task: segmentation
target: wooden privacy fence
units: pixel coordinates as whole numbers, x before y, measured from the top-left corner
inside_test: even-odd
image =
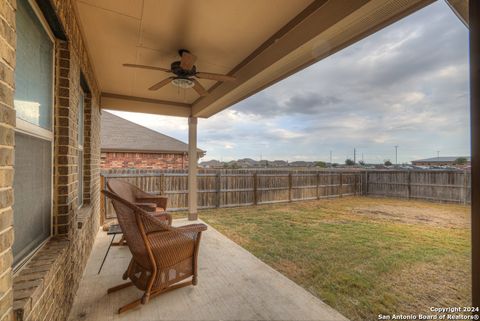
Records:
[[[293,171],[285,170],[281,171],[267,170],[203,170],[198,173],[198,205],[199,209],[243,206],[338,197],[363,194],[364,176],[361,172],[345,171],[330,172],[324,171]],[[102,183],[104,189],[109,178],[118,178],[134,184],[145,191],[168,196],[168,205],[169,211],[186,210],[188,202],[188,172],[184,170],[172,170],[170,171],[151,171],[133,172],[125,171],[118,173],[102,173]],[[109,201],[102,199],[103,209],[106,218],[116,217]]]
[[[365,195],[393,197],[412,199],[419,199],[443,202],[449,202],[469,204],[471,199],[470,171],[436,171],[438,170],[425,171],[409,170],[411,171],[370,171],[364,172],[364,180],[365,184],[364,189]]]
[[[198,205],[199,209],[230,207],[330,198],[354,195],[379,196],[469,204],[471,199],[470,178],[470,172],[456,171],[425,171],[407,170],[403,171],[383,170],[357,171],[306,171],[278,170],[201,170],[198,175]],[[168,205],[170,211],[181,210],[186,210],[188,202],[188,172],[184,170],[152,171],[135,171],[123,170],[119,172],[103,173],[101,179],[104,189],[109,178],[118,178],[129,182],[148,192],[169,196]],[[106,218],[116,217],[109,201],[103,198],[101,202],[103,212]]]

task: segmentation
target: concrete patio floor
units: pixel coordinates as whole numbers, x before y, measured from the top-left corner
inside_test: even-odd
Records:
[[[125,320],[131,321],[186,320],[347,320],[345,317],[299,286],[255,257],[250,253],[214,229],[210,226],[202,236],[199,259],[199,282],[197,286],[190,286],[169,292],[152,299],[148,304],[119,315],[116,310],[121,306],[139,298],[142,293],[133,286],[114,293],[107,295],[107,288],[123,283],[121,277],[128,264],[131,255],[127,247],[112,247],[101,273],[97,273],[111,237],[103,231],[99,231],[73,306],[69,317],[70,321],[94,321]],[[174,226],[189,223],[185,220],[174,220]]]

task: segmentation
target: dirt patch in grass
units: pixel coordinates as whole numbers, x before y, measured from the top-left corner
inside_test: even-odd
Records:
[[[436,204],[428,202],[360,197],[347,197],[340,199],[201,211],[200,217],[271,266],[317,296],[352,320],[376,320],[379,313],[387,314],[398,313],[425,313],[430,306],[461,306],[470,304],[470,232],[468,228],[469,207],[449,204]]]
[[[358,215],[363,215],[373,219],[383,219],[385,220],[411,224],[425,224],[437,227],[458,228],[468,228],[470,224],[469,208],[460,208],[460,211],[452,211],[451,206],[444,208],[421,206],[406,206],[384,205],[370,205],[368,206],[359,206],[351,209],[352,213]]]

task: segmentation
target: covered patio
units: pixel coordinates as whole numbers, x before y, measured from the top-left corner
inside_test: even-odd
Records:
[[[2,0],[0,6],[0,101],[2,116],[0,120],[0,212],[2,216],[0,238],[0,320],[200,320],[210,319],[315,320],[346,320],[343,316],[212,228],[205,232],[199,254],[199,284],[195,287],[186,287],[160,296],[140,308],[118,315],[116,309],[140,294],[133,287],[107,296],[106,288],[119,283],[130,258],[128,247],[113,248],[101,275],[96,273],[109,240],[103,232],[99,232],[101,191],[106,186],[100,186],[100,119],[102,109],[147,113],[186,118],[189,134],[188,218],[175,223],[180,224],[198,220],[197,199],[197,120],[211,116],[428,5],[435,0],[264,0],[260,1],[190,0]],[[472,290],[473,306],[480,306],[480,206],[480,5],[478,1],[450,0],[452,8],[470,28],[471,46],[472,230]],[[186,51],[195,56],[188,61],[180,61]],[[174,77],[169,78],[178,65],[184,66]],[[470,18],[466,15],[470,4]]]
[[[244,99],[358,41],[433,2],[433,0],[398,1],[372,0],[343,1],[311,0],[292,1],[288,0],[273,0],[257,2],[237,1],[227,3],[219,1],[204,2],[200,1],[163,2],[147,1],[117,2],[105,1],[77,0],[75,8],[78,14],[80,27],[100,88],[100,108],[114,110],[182,117],[188,118],[189,171],[188,182],[188,210],[190,219],[197,220],[197,164],[195,155],[197,147],[198,118],[208,118]],[[186,50],[190,55],[190,65],[198,73],[189,79],[197,81],[193,87],[180,87],[167,78],[182,75],[175,71],[174,62],[184,63],[182,55]],[[465,16],[465,1],[452,1],[452,8]],[[204,72],[211,72],[218,76],[204,76]]]
[[[301,287],[267,265],[210,226],[202,238],[199,261],[199,282],[197,286],[180,289],[161,295],[149,304],[120,315],[116,312],[120,306],[138,297],[142,293],[133,287],[108,295],[105,289],[118,284],[121,276],[128,265],[131,255],[127,247],[113,247],[100,274],[98,270],[109,241],[105,232],[101,231],[98,234],[69,317],[69,321],[92,320],[145,320],[266,320],[347,320],[346,318]],[[176,226],[191,223],[185,219],[174,220]]]

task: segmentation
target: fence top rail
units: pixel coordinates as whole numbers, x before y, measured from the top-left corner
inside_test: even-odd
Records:
[[[114,174],[106,173],[101,173],[100,175],[106,178],[122,178],[141,177],[160,177],[164,175],[160,173],[130,173],[132,174],[124,173],[112,173]]]
[[[379,174],[389,173],[393,174],[398,173],[420,173],[439,174],[452,173],[459,174],[470,173],[470,171],[468,170],[453,170],[437,169],[439,170],[433,169],[429,170],[425,169],[411,169],[397,170],[399,169],[391,170],[385,170],[367,169],[363,171],[365,172],[372,173],[381,173]]]
[[[199,170],[198,177],[213,177],[219,175],[225,177],[247,177],[255,175],[259,177],[267,177],[271,176],[282,177],[292,176],[296,177],[320,176],[336,176],[340,175],[349,176],[357,176],[366,173],[376,175],[389,174],[393,175],[398,174],[430,174],[434,175],[449,174],[457,174],[459,175],[471,173],[467,170],[420,170],[416,169],[394,170],[376,170],[372,169],[358,170],[318,170],[269,170],[262,169],[242,170],[228,170],[220,169],[212,170]],[[188,176],[188,170],[157,170],[133,171],[126,170],[119,172],[112,172],[102,171],[101,176],[108,178],[123,178],[146,177],[184,177]]]

